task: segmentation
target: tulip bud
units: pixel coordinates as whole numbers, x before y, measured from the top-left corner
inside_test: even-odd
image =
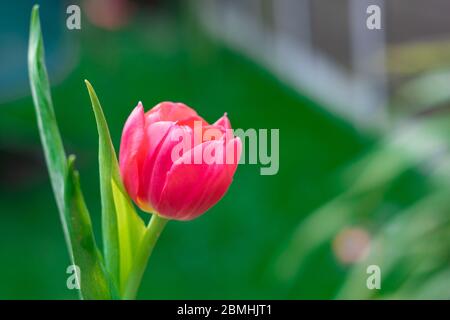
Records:
[[[231,183],[239,161],[242,147],[240,139],[233,135],[230,122],[226,114],[215,123],[210,125],[191,108],[181,103],[162,102],[144,114],[143,103],[139,103],[130,115],[125,124],[122,135],[119,158],[120,170],[123,181],[128,193],[138,207],[147,212],[154,212],[168,219],[185,220],[190,220],[202,214],[214,205],[223,197]]]

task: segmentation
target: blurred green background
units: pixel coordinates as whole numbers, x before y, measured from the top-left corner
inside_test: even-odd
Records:
[[[445,82],[450,62],[438,64],[432,50],[449,50],[429,45],[423,55],[414,55],[416,47],[398,47],[388,54],[388,63],[397,61],[406,49],[406,57],[433,62],[430,68],[418,70],[394,69],[394,76],[408,77],[406,84],[391,92],[389,123],[379,130],[365,130],[344,117],[338,116],[328,107],[282,81],[267,68],[241,52],[208,35],[195,18],[192,2],[164,1],[113,1],[102,8],[106,18],[83,1],[82,29],[69,31],[65,26],[67,2],[42,0],[40,11],[55,110],[67,152],[76,154],[82,186],[100,244],[100,209],[96,126],[83,80],[88,79],[93,84],[102,103],[117,151],[123,124],[132,108],[141,100],[147,110],[162,100],[181,101],[195,108],[206,120],[213,122],[227,111],[234,128],[280,128],[280,171],[274,176],[260,176],[260,165],[241,165],[226,196],[206,214],[191,222],[169,222],[151,258],[138,297],[144,299],[285,299],[450,298],[450,134],[449,89]],[[26,53],[31,1],[0,4],[0,67],[0,299],[77,299],[77,293],[66,288],[68,256],[42,152],[27,78]],[[368,290],[366,267],[377,264],[381,270],[381,290]],[[417,109],[404,111],[404,105],[409,105],[411,98],[422,103]]]

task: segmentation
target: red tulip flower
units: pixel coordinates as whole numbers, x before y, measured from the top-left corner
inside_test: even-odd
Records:
[[[119,158],[120,171],[126,190],[139,208],[147,212],[152,212],[169,219],[184,220],[190,220],[202,214],[214,205],[224,196],[232,181],[240,156],[242,147],[240,139],[233,135],[230,122],[226,114],[213,124],[209,124],[192,109],[182,103],[162,102],[144,114],[144,109],[141,103],[133,110],[125,124],[122,135]]]

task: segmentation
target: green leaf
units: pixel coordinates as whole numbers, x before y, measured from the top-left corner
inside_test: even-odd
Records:
[[[122,294],[123,294],[129,279],[129,276],[138,255],[139,246],[146,230],[143,220],[136,214],[133,206],[128,197],[117,185],[114,179],[111,179],[111,182],[115,205],[116,206],[118,223],[118,230],[120,250],[120,286]]]
[[[73,260],[80,269],[80,277],[79,281],[82,298],[87,299],[110,299],[111,295],[107,278],[102,262],[102,258],[95,241],[94,237],[89,213],[86,207],[79,183],[79,174],[74,168],[75,156],[70,156],[68,162],[68,171],[65,184],[65,202],[66,206],[65,215],[68,226],[69,234],[73,249]]]
[[[124,286],[127,281],[134,257],[141,238],[145,231],[145,226],[143,221],[136,213],[129,197],[124,187],[120,176],[118,164],[115,151],[112,143],[107,123],[97,96],[93,88],[89,82],[85,80],[91,101],[96,120],[99,137],[99,162],[100,182],[102,206],[102,221],[104,248],[104,253],[107,267],[119,291],[123,294]]]
[[[106,275],[103,269],[101,257],[96,246],[89,216],[79,187],[78,176],[73,170],[73,159],[70,160],[68,166],[52,103],[49,82],[44,59],[44,50],[39,18],[38,6],[34,6],[31,14],[28,60],[30,82],[41,140],[53,190],[56,200],[65,238],[72,264],[78,265],[81,272],[81,289],[80,294],[82,298],[91,299],[105,299],[110,297],[110,292]]]
[[[53,189],[59,211],[63,213],[64,207],[64,183],[66,168],[66,157],[61,137],[58,129],[52,102],[48,77],[44,57],[44,51],[39,16],[38,7],[36,4],[32,10],[30,26],[30,31],[28,55],[28,61],[29,75],[32,95],[36,113],[40,136],[42,143]]]

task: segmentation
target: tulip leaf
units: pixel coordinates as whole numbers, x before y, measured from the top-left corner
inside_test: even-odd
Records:
[[[65,200],[66,208],[65,212],[69,235],[73,250],[72,249],[73,260],[79,268],[79,285],[82,298],[87,299],[111,299],[109,285],[104,268],[101,255],[97,247],[93,233],[90,216],[84,201],[79,182],[79,174],[74,168],[75,156],[70,156],[68,160],[68,170],[65,185]]]
[[[72,265],[78,266],[81,274],[81,284],[80,297],[87,299],[105,299],[111,297],[107,278],[102,265],[102,259],[97,248],[88,212],[82,196],[78,181],[78,174],[73,171],[73,158],[68,164],[62,141],[57,124],[52,102],[49,83],[44,56],[44,49],[39,17],[38,6],[33,6],[30,24],[30,33],[28,57],[28,64],[31,90],[37,118],[39,132],[50,177],[51,183],[55,197]]]
[[[105,117],[101,105],[95,92],[91,84],[86,79],[86,83],[96,120],[99,137],[99,157],[101,198],[102,204],[102,221],[104,248],[104,253],[107,267],[119,291],[123,292],[125,282],[127,281],[129,271],[133,261],[134,253],[139,245],[139,240],[145,232],[145,228],[143,220],[138,216],[124,187],[120,175],[116,154],[113,146]]]
[[[121,292],[124,292],[128,279],[130,273],[136,257],[138,256],[138,247],[146,230],[143,220],[135,213],[134,208],[128,197],[117,185],[114,179],[111,179],[111,182],[115,205],[117,210],[118,228],[120,251],[120,284]]]
[[[64,208],[64,183],[66,168],[66,157],[61,137],[58,129],[50,92],[50,87],[44,57],[44,50],[40,24],[38,6],[34,6],[32,12],[30,26],[30,31],[28,55],[28,65],[31,90],[36,113],[40,136],[44,150],[46,162],[58,208],[62,215]]]

